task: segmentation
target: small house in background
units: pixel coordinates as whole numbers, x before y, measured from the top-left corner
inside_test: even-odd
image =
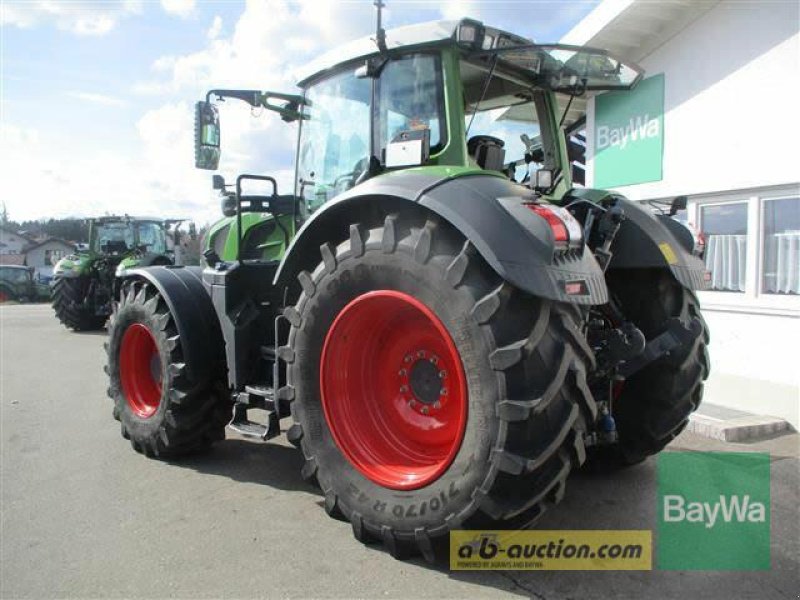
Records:
[[[54,266],[59,260],[75,251],[75,244],[58,238],[48,237],[36,238],[5,226],[0,226],[0,265],[15,265],[32,267],[36,278],[42,280],[49,280],[52,276]]]
[[[34,268],[36,278],[43,280],[49,280],[52,276],[53,272],[53,268],[58,261],[66,256],[75,252],[75,245],[61,239],[55,238],[47,238],[30,244],[25,250],[25,264],[30,267]]]
[[[14,230],[14,229],[4,226],[0,226],[0,255],[20,255],[24,254],[24,249],[33,243],[33,240],[29,237]]]

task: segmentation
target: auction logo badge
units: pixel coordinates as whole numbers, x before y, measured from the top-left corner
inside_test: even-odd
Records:
[[[480,531],[455,530],[450,532],[450,569],[455,570],[651,570],[652,535],[650,530],[502,530]]]
[[[668,452],[658,456],[658,519],[657,560],[658,568],[669,570],[768,570],[770,566],[770,456],[764,453],[696,452]]]

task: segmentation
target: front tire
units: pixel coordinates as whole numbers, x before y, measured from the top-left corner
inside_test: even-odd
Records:
[[[66,327],[75,331],[84,331],[99,330],[104,327],[107,317],[96,315],[90,303],[85,302],[90,280],[86,277],[67,278],[56,275],[51,292],[51,304],[59,321]]]
[[[109,377],[108,395],[114,403],[113,417],[121,422],[121,433],[136,451],[151,457],[170,458],[198,451],[225,437],[224,429],[230,418],[231,406],[221,374],[202,373],[197,380],[191,377],[184,362],[182,341],[177,332],[174,318],[162,295],[150,284],[137,280],[126,283],[110,320],[107,348],[108,363],[105,369]]]
[[[586,385],[586,374],[595,359],[576,326],[577,309],[524,294],[499,278],[467,242],[446,227],[433,221],[388,215],[383,225],[369,229],[353,223],[349,239],[335,247],[322,245],[322,260],[313,273],[300,273],[301,294],[296,306],[285,311],[291,325],[287,350],[288,378],[280,396],[291,399],[294,422],[288,438],[302,448],[305,458],[303,476],[317,481],[325,495],[325,506],[329,515],[350,520],[355,537],[362,541],[380,540],[398,558],[419,552],[432,561],[451,529],[499,525],[505,528],[526,528],[562,497],[570,470],[585,460],[583,436],[597,409]],[[436,371],[448,371],[441,381],[451,383],[439,385]]]

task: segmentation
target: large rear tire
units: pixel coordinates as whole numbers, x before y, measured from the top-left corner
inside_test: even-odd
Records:
[[[106,348],[108,361],[105,370],[109,377],[108,395],[114,402],[113,417],[121,422],[121,435],[130,441],[135,450],[150,457],[170,458],[201,450],[225,436],[225,427],[231,416],[231,405],[221,373],[202,373],[199,380],[190,378],[183,356],[183,343],[177,332],[174,319],[164,299],[153,286],[143,281],[134,280],[126,283],[109,322],[109,336]]]
[[[631,376],[624,383],[618,396],[613,402],[613,412],[616,420],[619,438],[618,446],[619,456],[623,464],[635,464],[660,451],[686,427],[691,413],[697,409],[702,399],[703,383],[708,376],[710,368],[708,353],[709,331],[700,311],[699,303],[694,293],[680,285],[668,272],[660,269],[637,272],[610,272],[609,286],[623,311],[645,335],[648,341],[664,332],[670,319],[677,317],[686,325],[696,317],[702,325],[702,332],[692,344],[680,347]]]
[[[67,278],[56,275],[54,279],[51,295],[51,303],[57,317],[64,326],[75,331],[82,331],[101,330],[105,324],[107,317],[95,315],[90,303],[85,302],[90,280],[85,277]]]
[[[290,400],[295,423],[287,435],[305,454],[304,477],[317,481],[325,496],[325,507],[329,515],[350,520],[355,537],[362,541],[380,540],[396,558],[420,552],[431,561],[451,529],[491,526],[518,528],[529,526],[562,497],[570,470],[585,461],[584,434],[597,409],[585,383],[595,359],[576,326],[577,309],[530,296],[502,281],[467,242],[450,229],[431,220],[389,214],[382,226],[350,225],[350,239],[337,246],[322,245],[322,260],[313,273],[300,273],[301,294],[296,305],[285,310],[291,325],[288,347],[281,351],[288,364],[287,385],[278,394]]]

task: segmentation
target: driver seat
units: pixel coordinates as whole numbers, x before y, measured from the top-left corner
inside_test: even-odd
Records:
[[[478,135],[470,138],[467,143],[467,149],[470,156],[472,156],[479,166],[484,169],[489,170],[503,171],[505,155],[504,145],[504,141],[498,138],[486,135]]]

